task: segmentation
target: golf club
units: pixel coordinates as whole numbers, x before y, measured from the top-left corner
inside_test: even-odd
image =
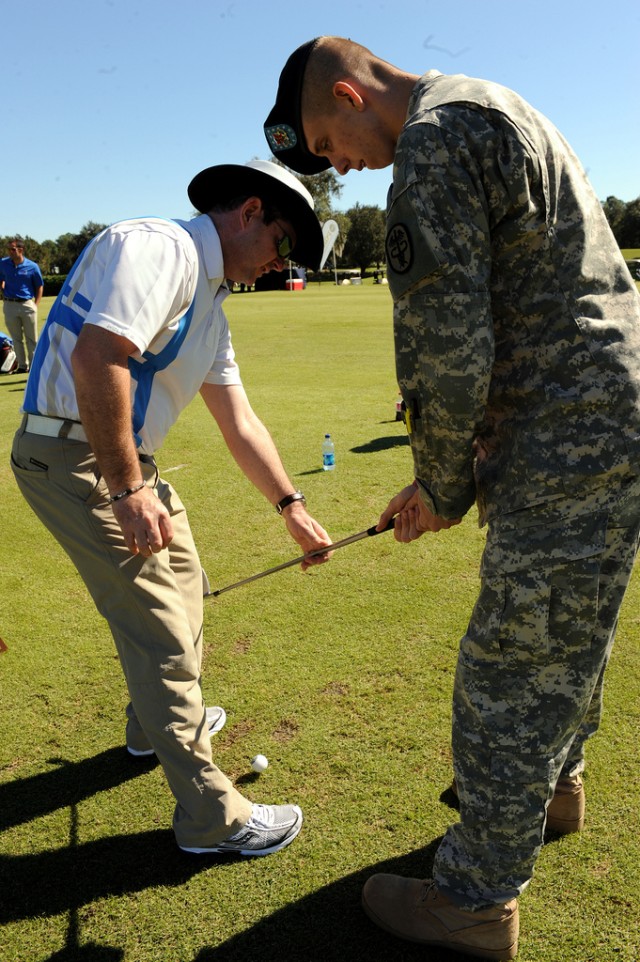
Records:
[[[358,541],[393,529],[395,520],[393,517],[382,531],[378,531],[374,526],[329,545],[275,566],[218,590],[206,592],[203,597],[216,597],[225,592],[257,580],[300,563],[306,559],[345,547]]]

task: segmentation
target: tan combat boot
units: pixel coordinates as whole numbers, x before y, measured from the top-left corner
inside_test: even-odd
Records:
[[[386,874],[377,874],[368,879],[363,889],[362,899],[365,912],[379,927],[401,938],[427,945],[442,947],[464,954],[496,962],[515,959],[518,947],[519,921],[517,900],[513,899],[505,903],[471,912],[460,908],[438,890],[436,883],[431,879],[422,880]]]
[[[562,777],[557,782],[554,795],[547,808],[547,815],[546,828],[558,833],[565,834],[581,831],[584,825],[585,807],[585,797],[583,784],[580,775],[570,777]]]

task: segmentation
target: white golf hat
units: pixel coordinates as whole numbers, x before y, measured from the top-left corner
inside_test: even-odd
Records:
[[[245,195],[255,195],[268,202],[272,202],[291,223],[296,231],[296,243],[291,254],[291,259],[314,270],[318,269],[323,251],[323,237],[320,223],[314,211],[314,202],[310,193],[290,171],[269,161],[253,160],[244,165],[225,164],[209,167],[198,173],[189,184],[188,195],[191,202],[199,212],[208,213],[217,204]]]

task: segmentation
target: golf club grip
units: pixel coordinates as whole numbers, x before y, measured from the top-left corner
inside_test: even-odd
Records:
[[[385,528],[378,531],[375,525],[363,531],[322,548],[309,552],[304,556],[295,560],[300,561],[305,558],[314,557],[321,554],[345,547],[356,542],[392,529],[394,526],[394,519],[392,519]]]
[[[367,531],[367,535],[372,536],[389,531],[393,529],[395,524],[395,516],[390,519],[390,520],[384,528],[378,531],[376,526],[371,527]]]

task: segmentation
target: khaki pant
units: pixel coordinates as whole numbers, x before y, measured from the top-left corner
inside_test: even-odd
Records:
[[[33,298],[25,301],[14,301],[4,300],[3,305],[5,321],[8,332],[13,340],[15,353],[19,368],[25,368],[30,367],[35,349],[37,338],[37,307]]]
[[[203,608],[201,567],[183,504],[171,486],[158,478],[155,464],[141,462],[142,473],[171,515],[175,536],[169,548],[147,559],[138,556],[119,567],[130,555],[107,500],[108,492],[90,447],[84,442],[45,437],[24,432],[24,422],[13,440],[12,465],[21,492],[38,517],[64,548],[80,573],[98,609],[109,623],[129,690],[127,738],[132,747],[153,746],[177,802],[173,824],[178,844],[188,847],[208,847],[240,830],[250,817],[251,805],[213,763],[200,682]]]

